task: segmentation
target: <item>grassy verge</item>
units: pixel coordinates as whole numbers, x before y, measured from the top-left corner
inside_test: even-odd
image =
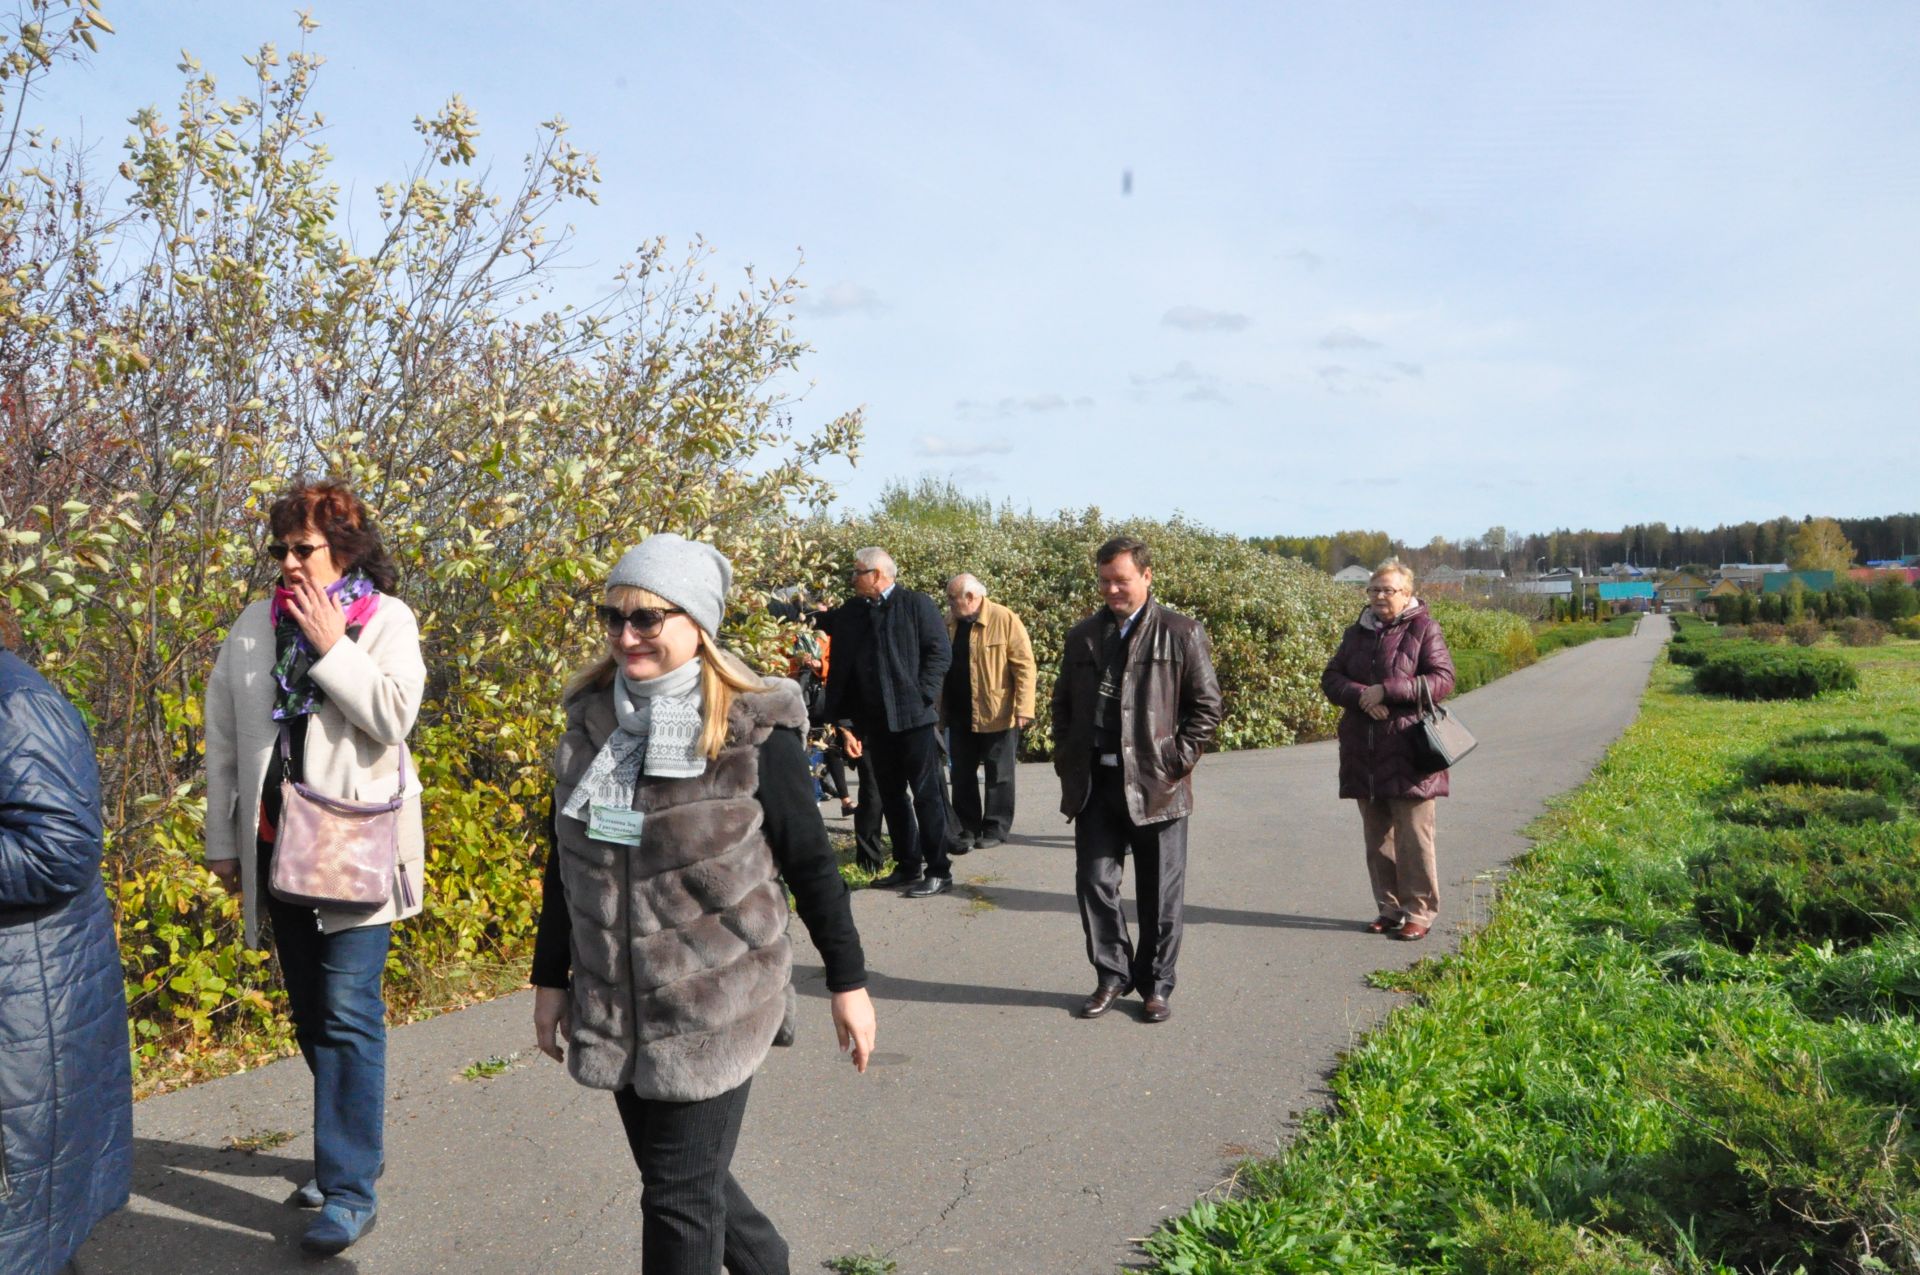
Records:
[[[1537,628],[1534,635],[1537,649],[1542,656],[1564,649],[1598,639],[1628,636],[1632,634],[1639,617],[1628,613],[1599,622],[1585,621],[1546,624]]]
[[[1657,665],[1641,715],[1583,788],[1540,824],[1538,846],[1507,878],[1494,919],[1456,954],[1381,980],[1416,997],[1346,1059],[1333,1082],[1334,1110],[1314,1116],[1281,1157],[1245,1166],[1235,1198],[1202,1202],[1147,1243],[1162,1275],[1313,1271],[1674,1273],[1920,1271],[1920,1142],[1909,1114],[1920,1106],[1920,822],[1914,817],[1920,736],[1920,643],[1848,652],[1861,669],[1861,688],[1805,702],[1746,703],[1700,696],[1685,669]]]

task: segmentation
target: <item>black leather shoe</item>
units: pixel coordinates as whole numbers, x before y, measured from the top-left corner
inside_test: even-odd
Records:
[[[1127,984],[1111,981],[1102,981],[1091,995],[1086,998],[1079,1011],[1077,1016],[1088,1019],[1095,1018],[1107,1012],[1115,1001],[1127,992]]]
[[[903,897],[912,898],[927,898],[952,891],[952,878],[948,876],[939,876],[927,875],[904,892]]]
[[[993,835],[985,835],[975,840],[975,848],[984,849],[994,848],[1005,844],[1004,838]]]
[[[924,869],[912,869],[896,866],[892,871],[881,877],[877,878],[870,883],[870,888],[893,888],[914,885],[924,878]]]
[[[1171,1008],[1166,998],[1161,996],[1149,996],[1143,1004],[1142,1021],[1149,1023],[1158,1023],[1167,1021],[1171,1014]]]

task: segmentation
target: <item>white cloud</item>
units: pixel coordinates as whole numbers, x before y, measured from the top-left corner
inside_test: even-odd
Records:
[[[1019,397],[1007,396],[993,401],[962,399],[955,402],[956,413],[963,419],[974,421],[1011,418],[1018,415],[1058,412],[1073,408],[1085,409],[1095,405],[1091,397],[1083,395],[1070,400],[1062,394],[1049,391]]]
[[[1206,309],[1201,307],[1184,305],[1167,310],[1162,321],[1164,325],[1199,332],[1227,332],[1245,330],[1252,321],[1250,317],[1241,313]]]
[[[1342,325],[1329,331],[1321,337],[1318,343],[1320,348],[1330,350],[1381,349],[1383,343],[1366,337],[1350,326]]]
[[[1004,438],[956,438],[932,434],[923,434],[916,441],[916,450],[919,455],[930,457],[969,457],[985,455],[1010,454],[1014,449],[1013,442]]]
[[[839,282],[825,287],[812,295],[802,295],[797,304],[797,309],[811,315],[828,318],[849,315],[876,315],[885,311],[887,307],[877,294],[863,285],[849,282]]]
[[[1200,369],[1187,360],[1181,360],[1165,373],[1150,375],[1135,373],[1129,376],[1134,389],[1133,396],[1141,401],[1149,398],[1154,387],[1177,387],[1183,389],[1180,397],[1183,401],[1229,403],[1218,376]]]

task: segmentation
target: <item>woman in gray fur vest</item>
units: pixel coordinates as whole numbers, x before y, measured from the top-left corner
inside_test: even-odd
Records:
[[[806,708],[793,681],[760,678],[714,642],[732,575],[727,558],[706,545],[661,532],[626,553],[614,567],[598,612],[607,634],[607,654],[571,681],[565,695],[566,731],[555,753],[553,834],[533,968],[537,1046],[588,1087],[612,1090],[642,1181],[642,1268],[652,1275],[786,1275],[788,1246],[729,1172],[752,1077],[773,1044],[791,1038],[793,1009],[786,889],[823,958],[838,1041],[864,1073],[876,1034],[859,937],[814,796],[805,747]]]

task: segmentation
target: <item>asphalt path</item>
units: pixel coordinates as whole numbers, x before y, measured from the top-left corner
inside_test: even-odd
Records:
[[[1184,944],[1170,1022],[1146,1025],[1132,996],[1099,1021],[1078,1021],[1072,1011],[1093,986],[1073,897],[1072,843],[1049,768],[1021,767],[1015,838],[956,861],[957,892],[922,902],[868,890],[854,897],[879,1018],[878,1056],[864,1077],[835,1052],[818,958],[795,925],[803,1033],[795,1048],[775,1050],[756,1080],[734,1171],[791,1242],[796,1273],[843,1254],[882,1254],[904,1275],[1101,1275],[1141,1264],[1136,1240],[1230,1179],[1237,1161],[1280,1146],[1300,1113],[1326,1104],[1325,1083],[1340,1054],[1395,1006],[1395,996],[1366,987],[1366,974],[1436,954],[1489,914],[1499,868],[1528,848],[1523,832],[1553,796],[1578,785],[1633,716],[1668,622],[1655,616],[1634,636],[1569,649],[1454,702],[1482,744],[1456,771],[1438,821],[1443,913],[1429,940],[1409,945],[1360,932],[1373,913],[1354,808],[1336,799],[1333,743],[1208,756],[1196,774]],[[395,1031],[391,1038],[386,1172],[378,1227],[329,1269],[399,1272],[622,1274],[639,1270],[639,1186],[609,1094],[582,1089],[531,1047],[531,994],[523,993]],[[296,1244],[311,1215],[284,1202],[311,1167],[309,1080],[297,1058],[145,1101],[136,1108],[134,1201],[98,1228],[76,1262],[81,1275],[312,1271]],[[507,1062],[492,1076],[468,1072],[489,1059]]]

